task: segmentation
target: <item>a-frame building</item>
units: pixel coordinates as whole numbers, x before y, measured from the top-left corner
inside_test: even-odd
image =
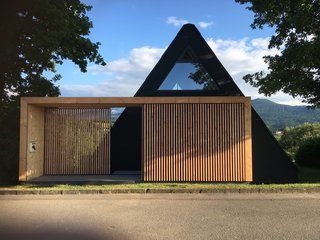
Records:
[[[135,97],[145,97],[160,96],[164,97],[189,96],[243,96],[243,94],[201,35],[194,25],[190,24],[186,24],[182,28],[148,76],[145,81],[135,95]],[[253,183],[288,183],[297,181],[297,169],[285,153],[254,109],[252,107],[252,161]],[[112,128],[111,133],[111,171],[141,171],[142,165],[141,161],[142,157],[141,145],[142,139],[142,109],[133,107],[125,109]]]

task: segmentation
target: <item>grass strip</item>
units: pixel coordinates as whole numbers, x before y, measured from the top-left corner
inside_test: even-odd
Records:
[[[247,183],[239,184],[221,184],[199,183],[134,183],[132,184],[116,184],[94,185],[70,185],[66,184],[52,185],[26,184],[13,186],[1,187],[0,186],[0,190],[58,190],[99,190],[128,189],[276,189],[288,189],[286,190],[296,189],[320,188],[320,183],[308,183],[286,184],[245,184]]]

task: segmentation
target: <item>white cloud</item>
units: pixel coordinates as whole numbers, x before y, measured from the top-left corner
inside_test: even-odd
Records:
[[[175,27],[181,26],[188,23],[188,21],[183,19],[177,19],[177,17],[173,16],[171,16],[167,18],[166,23],[170,25],[177,26]]]
[[[189,23],[189,21],[184,19],[179,19],[175,16],[171,16],[167,18],[166,23],[170,25],[172,25],[176,27],[182,26],[183,25]],[[213,23],[212,21],[208,22],[203,21],[199,21],[198,24],[200,28],[204,29],[208,28],[213,25]]]
[[[277,53],[277,50],[269,50],[267,47],[268,43],[268,39],[257,39],[249,40],[248,38],[244,38],[239,40],[224,40],[220,39],[216,40],[210,38],[206,41],[212,49],[231,75],[234,76],[244,74],[251,73],[262,70],[267,71],[267,66],[264,62],[262,56],[270,54],[272,55]]]
[[[251,43],[253,47],[262,49],[267,50],[268,50],[268,47],[270,39],[268,38],[256,38],[252,40],[251,39]]]
[[[67,96],[133,96],[145,79],[151,70],[158,61],[165,49],[146,46],[139,48],[135,48],[130,51],[128,58],[119,59],[111,62],[106,66],[94,66],[88,67],[88,72],[92,74],[101,76],[105,79],[97,84],[77,85],[61,85],[61,89],[62,95]]]
[[[263,59],[263,56],[268,55],[273,55],[279,52],[276,49],[268,50],[269,38],[256,38],[251,40],[247,38],[245,38],[238,40],[221,40],[223,39],[214,40],[210,38],[207,42],[231,76],[243,93],[247,96],[251,96],[252,99],[261,98],[267,98],[265,96],[258,93],[258,89],[244,82],[242,77],[247,74],[263,70],[264,71],[268,71],[267,66]],[[278,92],[267,99],[269,99],[278,103],[292,105],[302,105],[302,101],[296,98],[295,99],[282,92]]]
[[[212,20],[211,22],[207,22],[202,21],[198,22],[198,23],[200,27],[200,28],[205,29],[213,25],[213,24]]]
[[[148,46],[139,48],[135,48],[131,50],[128,57],[115,60],[111,62],[106,66],[93,66],[88,68],[88,72],[99,76],[104,80],[94,84],[89,83],[86,85],[73,85],[61,84],[62,96],[133,96],[157,62],[165,50],[164,48],[156,48]],[[264,62],[262,56],[270,54],[276,54],[278,50],[270,50],[267,48],[269,39],[265,38],[261,38],[251,39],[245,38],[238,40],[229,40],[219,39],[215,40],[210,37],[207,42],[223,65],[233,78],[240,89],[247,96],[251,96],[252,99],[265,97],[258,93],[258,89],[251,86],[243,81],[242,77],[247,74],[262,70],[267,71],[267,66]],[[302,103],[300,101],[280,92],[267,99],[277,102],[285,104],[297,105]]]

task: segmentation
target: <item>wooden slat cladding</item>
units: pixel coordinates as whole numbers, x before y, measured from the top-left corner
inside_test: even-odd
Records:
[[[74,175],[97,174],[110,174],[110,144],[111,108],[46,108],[45,113],[45,143],[44,166],[44,175]]]
[[[239,182],[252,181],[251,136],[251,126],[250,107],[247,102],[242,103],[192,104],[146,104],[143,108],[143,127],[144,143],[143,147],[144,167],[144,181],[194,181]]]

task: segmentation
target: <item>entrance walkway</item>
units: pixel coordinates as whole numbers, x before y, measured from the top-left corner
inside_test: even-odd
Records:
[[[139,171],[136,172],[134,171],[130,172],[115,172],[114,174],[110,175],[71,175],[67,176],[65,175],[43,176],[37,178],[32,180],[28,181],[28,183],[37,184],[117,184],[134,183],[141,182],[141,175]]]

